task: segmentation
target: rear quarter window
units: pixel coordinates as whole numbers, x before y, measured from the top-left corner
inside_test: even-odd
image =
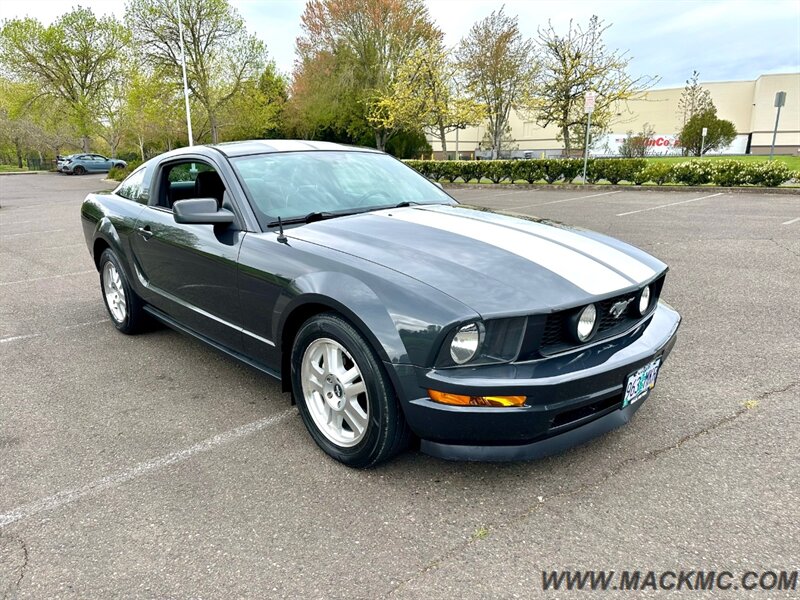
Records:
[[[146,171],[146,167],[141,167],[126,178],[114,191],[116,195],[138,203],[147,203],[148,198],[145,192],[144,182]]]

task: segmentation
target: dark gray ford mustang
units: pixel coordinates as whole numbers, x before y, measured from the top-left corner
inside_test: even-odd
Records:
[[[667,267],[652,256],[616,240],[591,232],[462,207],[440,188],[385,153],[327,143],[292,141],[254,141],[185,148],[161,155],[137,169],[110,194],[89,194],[80,209],[86,240],[100,274],[102,296],[116,329],[129,334],[139,331],[149,315],[283,381],[315,442],[329,455],[352,467],[368,467],[394,456],[416,435],[423,451],[444,458],[494,460],[534,458],[560,451],[628,422],[655,384],[658,371],[674,344],[680,316],[659,298]]]

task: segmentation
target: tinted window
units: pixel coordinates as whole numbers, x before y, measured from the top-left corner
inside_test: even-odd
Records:
[[[283,218],[300,217],[312,212],[328,212],[366,210],[394,206],[402,202],[440,204],[452,204],[453,200],[438,187],[394,158],[384,154],[348,151],[320,151],[314,152],[275,153],[240,157],[232,160],[254,203],[254,209],[262,221],[270,221],[279,216]]]
[[[116,194],[124,198],[138,202],[145,202],[146,198],[142,198],[144,189],[143,185],[146,169],[140,168],[125,179],[118,187],[115,191]]]

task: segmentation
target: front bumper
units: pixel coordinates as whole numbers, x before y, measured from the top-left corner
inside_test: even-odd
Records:
[[[512,460],[538,458],[563,451],[627,423],[646,397],[622,409],[624,387],[627,377],[638,368],[659,357],[663,363],[675,344],[680,315],[662,301],[650,318],[625,335],[574,352],[530,362],[476,367],[432,370],[410,366],[406,367],[393,366],[400,376],[404,396],[411,399],[404,403],[405,415],[410,427],[421,439],[422,451],[443,458],[467,460]],[[434,402],[427,397],[427,388],[465,395],[526,395],[526,405],[519,407],[477,407],[451,406]]]

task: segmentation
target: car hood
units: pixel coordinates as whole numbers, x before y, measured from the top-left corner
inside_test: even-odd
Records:
[[[620,241],[596,233],[534,219],[521,218],[458,206],[432,205],[376,211],[311,223],[287,231],[288,237],[330,248],[405,274],[451,296],[485,317],[501,315],[554,311],[623,293],[656,278],[667,269],[666,265],[646,253]]]

